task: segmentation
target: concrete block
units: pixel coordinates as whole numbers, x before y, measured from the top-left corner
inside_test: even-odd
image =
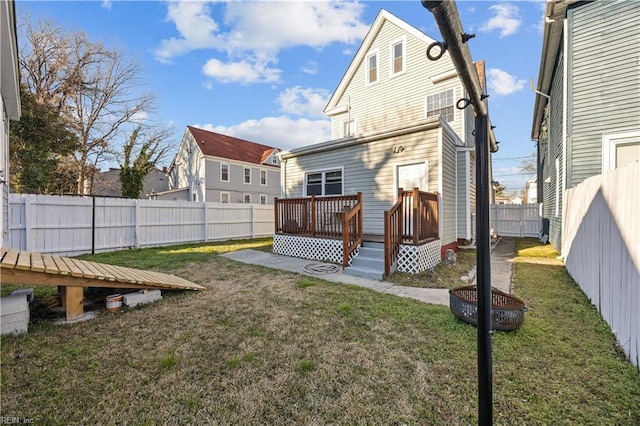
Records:
[[[27,302],[32,303],[34,299],[34,288],[25,288],[27,289],[22,289],[16,290],[11,293],[11,295],[15,295],[26,294],[27,296]]]
[[[125,294],[123,297],[123,302],[126,306],[133,307],[142,304],[151,303],[162,299],[161,292],[160,290],[140,290],[140,291],[132,293]]]
[[[29,317],[30,313],[29,308],[29,304],[27,298],[27,294],[18,294],[1,298],[0,311],[0,329],[1,334],[20,333],[24,333],[28,331]]]

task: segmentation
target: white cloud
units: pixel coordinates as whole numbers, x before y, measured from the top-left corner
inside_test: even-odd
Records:
[[[309,145],[329,140],[331,135],[330,120],[324,120],[292,119],[286,116],[266,117],[259,120],[250,120],[231,126],[214,126],[210,124],[196,126],[204,129],[280,148],[285,150]]]
[[[364,5],[357,2],[324,1],[316,2],[307,1],[301,2],[243,1],[214,5],[204,2],[169,2],[167,20],[175,23],[179,36],[160,41],[160,47],[155,51],[156,59],[162,62],[168,62],[175,57],[196,49],[212,49],[226,52],[233,60],[243,59],[247,56],[275,58],[279,50],[290,47],[305,46],[320,48],[335,42],[352,44],[362,39],[368,30],[368,25],[363,21]],[[221,19],[224,29],[213,17],[214,8],[222,9]]]
[[[519,8],[511,4],[505,3],[491,6],[489,9],[493,11],[496,14],[484,24],[480,29],[480,31],[489,32],[496,30],[500,30],[500,37],[505,37],[516,33],[522,22],[519,13]]]
[[[224,22],[233,28],[227,35],[227,42],[236,48],[256,50],[263,49],[274,51],[287,47],[304,45],[321,48],[334,42],[354,43],[362,39],[370,27],[362,21],[364,5],[357,2],[321,1],[263,2],[228,2]]]
[[[244,84],[278,82],[280,79],[281,70],[269,67],[268,62],[260,61],[248,61],[244,60],[237,62],[230,62],[224,63],[217,59],[213,58],[207,61],[202,69],[204,74],[223,83],[237,83]]]
[[[101,7],[108,10],[111,10],[112,6],[112,1],[110,0],[103,0],[101,4]]]
[[[305,73],[307,74],[314,75],[318,72],[318,63],[314,61],[307,61],[307,63],[306,64],[302,66],[301,70]]]
[[[501,95],[509,95],[522,89],[526,85],[526,80],[522,79],[517,79],[517,77],[512,75],[507,72],[497,68],[491,68],[487,70],[488,84],[490,90],[490,94]]]
[[[280,104],[280,108],[283,112],[298,115],[323,118],[326,117],[323,111],[328,102],[330,96],[330,92],[324,89],[303,88],[299,86],[286,89],[281,93],[276,101]]]

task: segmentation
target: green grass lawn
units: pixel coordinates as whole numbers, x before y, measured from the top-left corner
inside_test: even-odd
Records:
[[[207,287],[203,292],[163,292],[163,301],[117,313],[102,312],[95,320],[59,327],[46,321],[31,325],[28,335],[1,337],[1,416],[32,418],[35,424],[274,424],[418,424],[465,425],[477,423],[476,328],[455,319],[447,307],[431,305],[292,273],[237,263],[218,255],[224,251],[268,246],[268,239],[226,243],[147,249],[88,256],[92,260],[173,273]],[[610,330],[549,249],[528,240],[520,240],[514,280],[514,293],[526,301],[528,308],[524,324],[518,331],[493,333],[493,392],[495,424],[640,425],[640,374],[622,355]]]

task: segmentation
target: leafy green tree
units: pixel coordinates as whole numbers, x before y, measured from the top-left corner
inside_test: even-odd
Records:
[[[167,140],[171,133],[171,129],[167,128],[159,128],[149,129],[139,126],[132,133],[128,140],[123,147],[123,162],[120,168],[121,191],[123,197],[132,198],[139,198],[143,188],[145,178],[167,154],[169,147]]]
[[[51,193],[62,187],[59,170],[64,159],[71,155],[79,146],[78,138],[67,126],[56,109],[49,105],[36,100],[34,96],[25,86],[20,86],[21,95],[22,115],[20,121],[10,123],[10,182],[15,192],[24,192]]]

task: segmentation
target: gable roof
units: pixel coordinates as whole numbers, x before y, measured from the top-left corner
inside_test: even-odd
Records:
[[[362,42],[357,52],[324,110],[325,113],[329,115],[331,110],[337,107],[338,102],[342,97],[345,91],[371,47],[383,25],[387,21],[395,25],[401,29],[427,44],[427,45],[436,41],[419,30],[384,9],[381,9]]]
[[[209,131],[191,126],[187,126],[188,131],[190,132],[196,142],[199,149],[204,155],[223,158],[250,163],[263,165],[268,158],[275,152],[281,151],[277,148]],[[266,165],[277,167],[271,164]]]

